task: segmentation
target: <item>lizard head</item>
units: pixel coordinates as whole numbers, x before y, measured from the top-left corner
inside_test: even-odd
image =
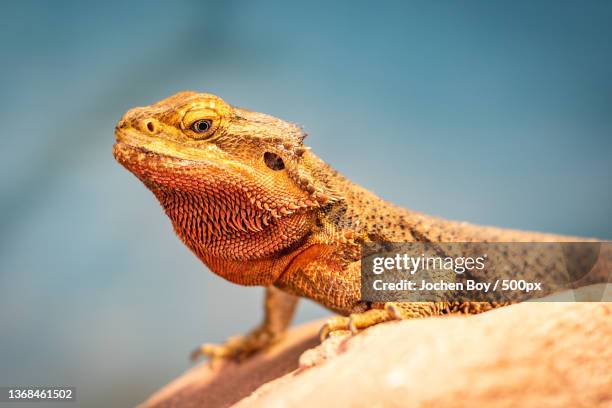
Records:
[[[234,107],[214,95],[190,92],[182,92],[149,106],[130,109],[115,126],[116,142],[112,151],[116,159],[143,182],[156,196],[170,218],[177,234],[189,248],[215,272],[234,282],[245,284],[269,284],[276,278],[269,272],[246,276],[228,268],[228,263],[237,262],[244,264],[252,261],[278,259],[279,255],[289,252],[310,234],[318,210],[340,199],[317,174],[321,166],[314,164],[319,160],[302,145],[305,135],[299,127],[268,115]]]

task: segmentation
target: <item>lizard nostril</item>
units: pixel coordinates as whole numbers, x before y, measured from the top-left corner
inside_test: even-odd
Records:
[[[155,131],[155,127],[152,121],[147,121],[146,124],[147,129],[152,133]]]
[[[123,129],[127,128],[127,123],[128,125],[127,119],[126,121],[125,117],[122,117],[119,121],[116,126],[117,129]]]

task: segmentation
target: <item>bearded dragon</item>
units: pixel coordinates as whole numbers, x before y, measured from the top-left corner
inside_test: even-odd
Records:
[[[432,316],[453,312],[478,313],[498,306],[491,303],[452,304],[447,302],[371,303],[360,300],[360,244],[367,242],[491,242],[574,241],[578,238],[471,225],[467,223],[450,221],[401,208],[380,198],[352,182],[325,163],[304,145],[305,133],[300,127],[268,115],[232,106],[217,96],[203,93],[182,92],[149,106],[130,109],[115,126],[116,142],[113,149],[114,157],[151,190],[170,219],[178,237],[211,271],[235,284],[266,286],[263,322],[248,334],[231,338],[223,345],[203,344],[191,355],[194,359],[203,354],[213,358],[241,358],[267,347],[281,338],[290,323],[299,297],[309,298],[340,315],[329,319],[321,331],[322,339],[331,333],[346,331],[357,332],[375,324],[391,320]]]

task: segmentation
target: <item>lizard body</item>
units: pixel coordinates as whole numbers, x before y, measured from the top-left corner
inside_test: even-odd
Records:
[[[371,304],[360,301],[360,244],[366,242],[513,242],[574,241],[578,238],[479,226],[446,220],[401,208],[380,198],[341,175],[303,145],[305,134],[299,127],[268,115],[234,107],[214,95],[189,92],[182,92],[152,105],[128,111],[116,126],[115,158],[145,184],[156,196],[170,220],[178,237],[216,274],[236,284],[267,286],[264,323],[246,336],[233,338],[222,346],[204,345],[193,355],[205,354],[215,357],[245,356],[277,340],[289,323],[299,297],[309,298],[342,315],[331,319],[323,330],[323,334],[349,328],[354,331],[382,321],[440,314],[459,309],[474,313],[486,310],[496,305],[454,305],[433,303]]]

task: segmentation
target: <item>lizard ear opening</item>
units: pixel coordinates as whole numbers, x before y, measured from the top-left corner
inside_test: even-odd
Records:
[[[277,171],[278,170],[282,170],[286,167],[285,166],[284,162],[281,157],[276,154],[269,152],[265,152],[264,157],[264,161],[267,166],[268,167],[273,170]]]

